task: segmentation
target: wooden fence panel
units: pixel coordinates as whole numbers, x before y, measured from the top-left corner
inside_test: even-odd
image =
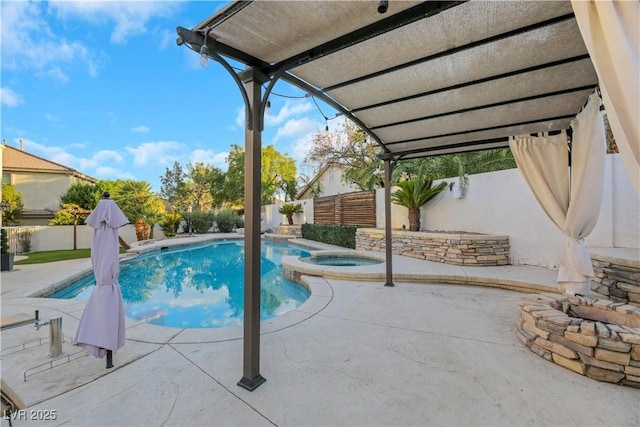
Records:
[[[345,225],[349,225],[365,227],[376,227],[376,202],[375,191],[350,193],[339,195],[341,199],[341,205],[340,224]]]
[[[314,199],[314,224],[335,224],[335,200],[336,196],[327,196]]]
[[[328,224],[349,225],[365,227],[376,227],[376,204],[375,191],[369,191],[365,192],[361,192],[342,194],[334,196],[327,196],[314,199],[314,223],[319,224]]]

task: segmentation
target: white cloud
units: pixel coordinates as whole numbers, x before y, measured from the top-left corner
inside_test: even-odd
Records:
[[[103,179],[126,179],[137,180],[137,178],[130,172],[108,166],[101,166],[96,168],[95,172],[96,178]]]
[[[114,26],[110,36],[110,42],[117,44],[125,44],[129,38],[148,32],[146,26],[149,20],[157,16],[170,16],[179,5],[174,2],[152,1],[135,1],[121,2],[99,1],[58,1],[49,3],[61,18],[79,18],[87,21],[100,23],[106,21],[112,22]]]
[[[159,142],[150,142],[141,144],[136,147],[125,147],[126,151],[132,155],[133,159],[133,163],[137,166],[145,166],[149,164],[163,166],[171,165],[177,159],[179,154],[184,148],[181,143],[174,141],[161,141]]]
[[[274,142],[282,138],[298,136],[304,134],[315,132],[321,125],[316,121],[308,117],[304,117],[300,119],[293,119],[288,121],[282,126],[278,129],[274,138]]]
[[[37,77],[46,78],[48,77],[59,81],[67,84],[70,80],[68,76],[59,66],[54,66],[46,70],[36,73]]]
[[[3,86],[0,90],[0,103],[9,107],[15,107],[19,105],[25,103],[22,97],[9,88]]]
[[[115,150],[101,150],[93,155],[93,160],[100,163],[113,162],[120,164],[124,163],[124,158],[120,152]]]
[[[219,168],[226,168],[226,160],[229,153],[227,152],[216,153],[212,151],[208,150],[197,149],[192,152],[190,158],[190,163],[194,164],[198,162],[207,165],[211,165],[215,166]]]
[[[53,16],[63,21],[80,20],[111,27],[110,39],[112,43],[123,44],[131,37],[147,33],[147,23],[156,16],[170,16],[176,8],[181,7],[179,2],[150,1],[132,1],[124,2],[102,1],[57,1],[51,2],[6,1],[0,2],[2,21],[0,36],[2,43],[2,67],[7,69],[38,70],[38,76],[56,79],[66,83],[69,79],[69,71],[64,68],[82,63],[90,77],[98,76],[100,65],[108,60],[98,46],[88,46],[84,40],[67,40],[64,33],[56,33],[49,23]],[[160,34],[163,40],[168,38],[168,34]],[[95,31],[104,31],[99,28]]]
[[[54,123],[58,123],[60,122],[60,118],[57,116],[53,114],[47,113],[44,114],[46,120],[49,122]]]
[[[159,41],[157,45],[160,50],[164,50],[170,47],[174,47],[175,45],[176,35],[175,31],[164,30],[159,33]],[[198,57],[199,56],[192,52],[194,56]]]
[[[90,55],[89,50],[79,41],[68,41],[62,37],[54,34],[46,20],[43,16],[46,3],[40,2],[19,2],[1,2],[2,23],[0,37],[2,41],[3,56],[2,67],[10,69],[37,69],[40,76],[47,76],[68,81],[68,77],[60,68],[60,64],[69,64],[75,61],[86,61]]]
[[[151,130],[146,126],[143,125],[132,128],[131,131],[134,133],[147,133]]]
[[[300,168],[304,161],[312,145],[311,142],[315,133],[316,132],[312,132],[305,135],[301,136],[294,141],[292,147],[292,151],[290,154],[294,159],[299,168]]]
[[[235,121],[236,126],[241,129],[245,129],[245,106],[240,106],[242,107],[238,107],[236,116]]]
[[[313,106],[310,102],[306,101],[303,102],[297,101],[286,100],[282,108],[278,111],[277,115],[273,116],[270,111],[265,114],[265,125],[274,126],[279,124],[285,121],[290,117],[305,113],[313,109]]]

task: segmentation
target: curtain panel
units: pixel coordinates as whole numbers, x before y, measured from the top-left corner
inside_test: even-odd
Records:
[[[560,252],[558,282],[567,294],[590,294],[590,278],[594,276],[593,266],[584,239],[591,233],[597,222],[601,207],[604,182],[604,166],[606,147],[603,121],[599,109],[602,100],[593,93],[582,112],[572,121],[571,168],[569,168],[568,145],[566,132],[551,136],[546,134],[535,136],[523,135],[510,138],[510,146],[521,174],[545,213],[567,238]]]
[[[637,194],[640,194],[640,12],[640,3],[636,0],[628,1],[572,0],[572,5],[577,22],[585,44],[597,73],[609,122],[627,172],[635,188]]]

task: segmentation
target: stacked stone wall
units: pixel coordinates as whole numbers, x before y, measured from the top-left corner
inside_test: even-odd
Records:
[[[596,380],[640,388],[640,308],[607,300],[593,300],[588,298],[559,295],[528,295],[520,299],[517,333],[520,340],[535,353],[544,358],[568,369]],[[618,323],[610,323],[600,320],[589,320],[586,316],[598,319],[616,320]],[[566,313],[579,312],[582,317],[574,317]]]
[[[509,261],[510,244],[508,236],[475,234],[416,232],[395,230],[392,233],[392,252],[396,254],[448,264],[471,266],[488,266],[507,265]],[[356,250],[385,252],[385,231],[380,229],[360,228],[356,234]]]
[[[279,226],[274,226],[273,231],[274,234],[287,235],[299,238],[302,238],[301,225],[281,225]]]
[[[615,302],[627,302],[632,305],[640,307],[640,262],[617,260],[598,254],[590,254],[594,270],[595,276],[591,283],[591,287],[594,292],[605,296]]]

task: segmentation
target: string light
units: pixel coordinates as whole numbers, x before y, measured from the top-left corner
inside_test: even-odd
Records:
[[[203,68],[207,66],[208,65],[209,57],[209,50],[207,44],[207,40],[209,29],[209,27],[207,27],[203,30],[204,34],[204,39],[203,44],[200,49],[200,64]]]

